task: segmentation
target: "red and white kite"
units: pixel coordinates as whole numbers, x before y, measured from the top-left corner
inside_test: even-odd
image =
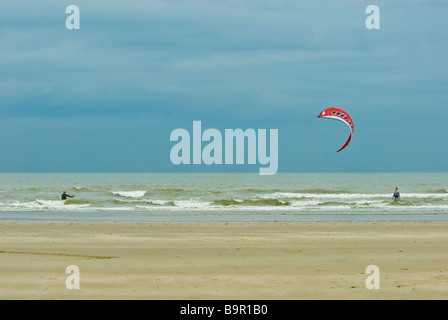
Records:
[[[335,119],[343,122],[349,127],[350,131],[350,135],[348,139],[344,145],[336,152],[338,152],[342,150],[346,147],[347,147],[351,140],[354,130],[354,123],[350,115],[344,110],[340,108],[335,107],[331,107],[322,111],[318,116],[318,118],[326,118]]]

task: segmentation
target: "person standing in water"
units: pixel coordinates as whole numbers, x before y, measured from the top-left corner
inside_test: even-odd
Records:
[[[75,195],[70,195],[66,194],[66,191],[63,191],[63,194],[61,195],[61,199],[64,200],[68,199],[66,198],[68,197],[73,198],[74,196]]]
[[[393,198],[392,196],[393,201],[397,201],[400,200],[400,194],[398,190],[398,186],[397,188],[396,186],[395,191],[393,194]]]

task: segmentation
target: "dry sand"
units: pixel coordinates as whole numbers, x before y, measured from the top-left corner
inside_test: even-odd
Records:
[[[448,299],[448,222],[278,223],[156,223],[152,224],[122,223],[57,223],[26,222],[0,222],[0,299],[219,299],[410,299]],[[70,265],[77,265],[80,271],[80,290],[66,288],[66,267]],[[377,265],[380,271],[380,289],[367,290],[365,283],[368,275],[365,268],[370,265]]]

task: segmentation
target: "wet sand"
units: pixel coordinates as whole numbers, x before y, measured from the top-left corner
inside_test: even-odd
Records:
[[[372,222],[352,223],[348,222],[294,223],[63,223],[26,222],[0,222],[0,299],[204,299],[208,300],[229,299],[269,300],[314,299],[448,299],[448,222]],[[66,286],[66,279],[74,275],[66,272],[68,265],[78,266],[80,273],[80,288],[69,290]],[[366,289],[366,280],[371,274],[365,273],[368,265],[379,267],[379,289]]]

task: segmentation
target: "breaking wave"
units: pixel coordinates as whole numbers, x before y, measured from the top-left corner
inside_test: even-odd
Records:
[[[135,191],[112,191],[111,193],[115,195],[118,195],[124,197],[136,198],[143,197],[146,193],[146,191],[137,190]]]
[[[288,201],[283,201],[276,199],[254,199],[256,200],[249,199],[243,200],[227,199],[224,199],[220,200],[215,200],[211,203],[215,205],[230,206],[234,206],[238,205],[249,206],[288,206],[292,203]]]

